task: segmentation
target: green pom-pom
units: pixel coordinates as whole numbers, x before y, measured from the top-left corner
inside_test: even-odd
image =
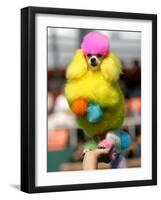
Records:
[[[97,144],[94,140],[90,140],[92,141],[88,141],[86,144],[85,142],[84,149],[93,150],[97,148]]]

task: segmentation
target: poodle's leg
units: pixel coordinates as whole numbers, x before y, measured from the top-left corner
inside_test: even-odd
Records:
[[[111,164],[111,168],[113,169],[120,168],[127,168],[127,163],[125,157],[122,155],[120,155],[117,159],[113,160],[112,160]]]

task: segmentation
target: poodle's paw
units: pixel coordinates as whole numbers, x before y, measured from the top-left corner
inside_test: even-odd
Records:
[[[113,141],[109,139],[104,139],[100,141],[98,145],[98,148],[106,148],[111,149],[113,145]]]
[[[98,122],[102,119],[103,113],[103,112],[101,108],[98,104],[94,103],[91,103],[88,105],[87,114],[86,116],[88,121],[92,123],[94,123]]]

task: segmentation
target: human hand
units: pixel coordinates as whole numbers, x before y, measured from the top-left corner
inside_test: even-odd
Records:
[[[111,149],[106,148],[102,149],[97,149],[99,148],[92,150],[91,151],[87,151],[84,156],[83,163],[83,170],[93,170],[97,169],[98,162],[98,158],[103,154],[108,154],[110,150]]]

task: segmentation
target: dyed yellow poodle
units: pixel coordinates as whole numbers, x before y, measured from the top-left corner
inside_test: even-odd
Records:
[[[116,55],[109,50],[109,46],[108,41],[101,33],[92,32],[85,36],[80,49],[76,50],[71,62],[67,68],[66,74],[67,82],[65,88],[65,95],[71,109],[76,115],[77,122],[79,126],[83,129],[85,133],[95,139],[96,143],[100,143],[99,147],[110,148],[113,146],[121,148],[120,138],[119,134],[119,130],[123,122],[124,118],[125,111],[124,106],[124,98],[118,82],[119,78],[122,68],[120,61]],[[102,139],[104,139],[102,143]]]
[[[114,53],[110,52],[108,56],[104,58],[101,64],[99,69],[96,71],[91,70],[88,66],[82,50],[78,49],[75,54],[70,65],[68,66],[66,75],[67,83],[65,89],[65,94],[69,103],[69,105],[72,109],[72,105],[79,97],[86,99],[90,103],[95,103],[99,105],[103,111],[103,115],[101,120],[97,123],[93,123],[89,122],[87,118],[83,116],[77,116],[77,121],[80,127],[84,130],[87,135],[93,136],[101,134],[105,131],[107,131],[111,129],[115,129],[119,128],[122,124],[124,117],[124,98],[119,86],[118,82],[119,76],[121,72],[121,65],[119,60]]]

